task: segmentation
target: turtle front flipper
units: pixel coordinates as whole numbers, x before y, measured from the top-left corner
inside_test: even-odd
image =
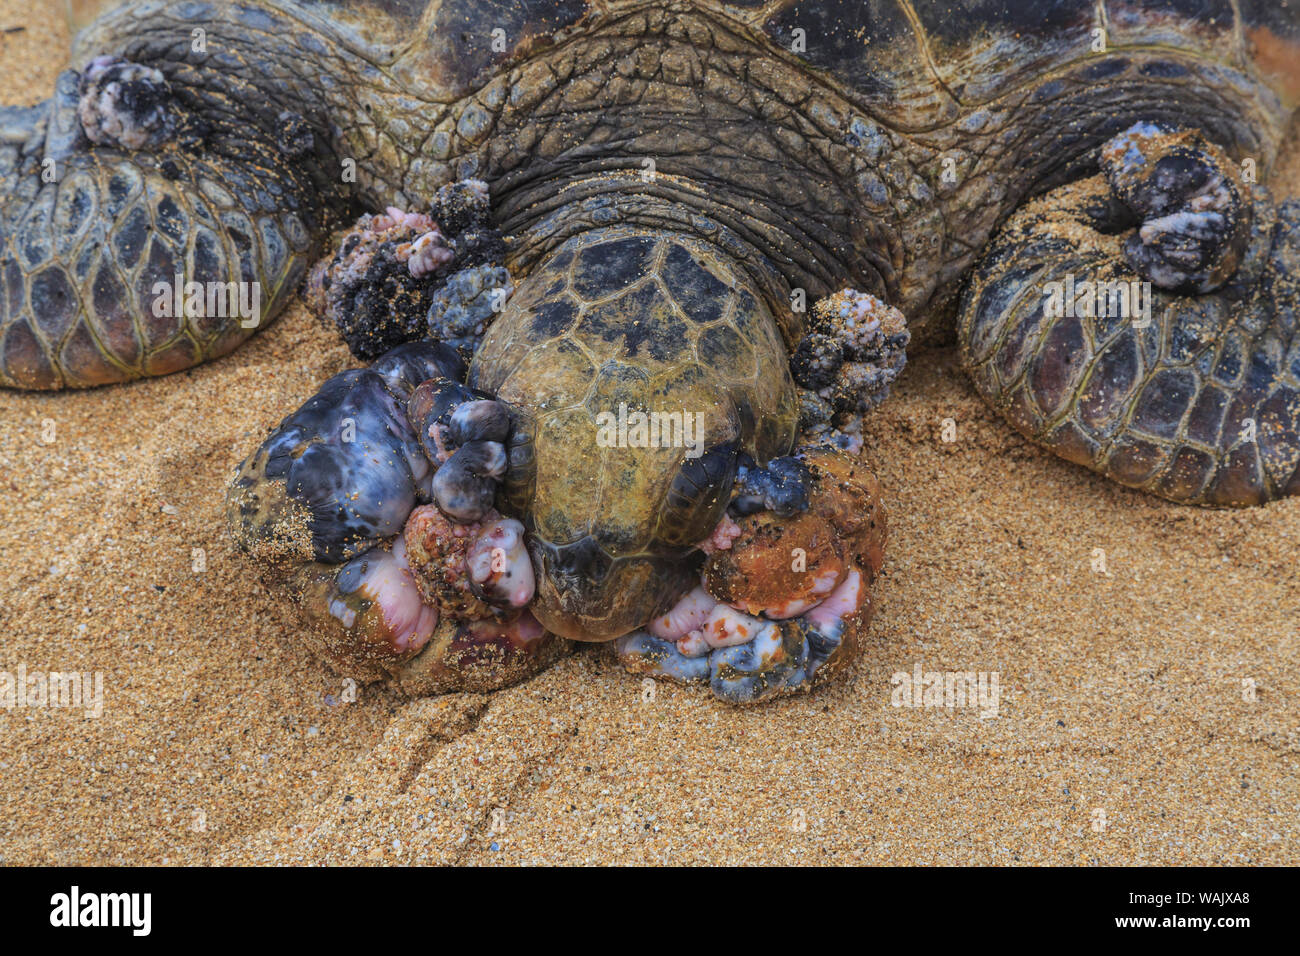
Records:
[[[280,78],[258,75],[272,63],[256,61],[219,42],[220,24],[207,21],[208,52],[177,54],[178,45],[188,50],[189,26],[150,32],[128,16],[119,35],[104,26],[93,39],[131,49],[132,60],[105,55],[59,77],[54,97],[36,109],[0,111],[0,176],[7,186],[0,216],[0,386],[36,389],[83,387],[167,374],[227,353],[274,317],[302,278],[322,230],[323,212],[338,199],[337,164],[325,161],[329,125],[289,109],[295,95]]]
[[[1101,154],[1103,175],[1065,186],[1034,201],[1012,218],[990,245],[964,297],[959,329],[962,358],[981,394],[1021,432],[1065,458],[1126,484],[1187,504],[1247,506],[1300,492],[1300,286],[1300,203],[1274,204],[1266,191],[1248,181],[1224,153],[1197,135],[1140,124],[1108,143]]]

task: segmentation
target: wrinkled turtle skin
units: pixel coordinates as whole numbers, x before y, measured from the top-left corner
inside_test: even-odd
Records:
[[[1276,204],[1262,186],[1300,94],[1300,8],[1290,0],[491,0],[73,3],[81,31],[69,70],[45,104],[0,112],[0,385],[33,389],[90,386],[167,373],[226,354],[277,314],[335,229],[365,210],[418,208],[446,184],[473,176],[487,183],[516,290],[470,364],[467,382],[511,405],[518,421],[499,503],[526,524],[538,579],[537,618],[557,634],[609,640],[670,605],[699,561],[692,547],[721,516],[741,454],[762,462],[793,450],[800,403],[787,361],[807,334],[807,307],[846,288],[873,295],[903,312],[915,346],[953,336],[979,392],[1017,428],[1062,456],[1123,483],[1187,503],[1244,506],[1300,492],[1299,204]],[[591,440],[596,414],[624,402],[694,404],[706,418],[704,454],[603,448]],[[1042,285],[1064,279],[1153,282],[1150,325],[1044,312]],[[157,315],[152,288],[178,274],[210,282],[258,282],[264,294],[255,322],[208,314]],[[118,116],[109,82],[120,75],[156,99]]]

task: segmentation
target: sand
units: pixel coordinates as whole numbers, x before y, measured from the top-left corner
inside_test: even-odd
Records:
[[[1122,489],[1031,446],[983,406],[946,349],[917,358],[891,400],[869,421],[866,458],[883,483],[892,532],[876,620],[848,677],[818,691],[747,711],[728,708],[697,689],[639,683],[596,647],[579,652],[528,683],[496,694],[408,701],[378,686],[345,703],[343,684],[298,642],[294,617],[251,579],[224,536],[221,497],[229,472],[277,421],[351,360],[299,305],[228,359],[160,380],[56,396],[0,392],[0,670],[102,672],[103,716],[47,707],[0,710],[0,863],[999,863],[1297,863],[1297,691],[1296,621],[1300,619],[1300,499],[1242,512],[1193,511]],[[19,0],[0,0],[0,42],[0,102],[40,100],[65,62],[67,37],[56,19],[34,21]],[[892,707],[891,674],[924,670],[997,672],[1000,712]],[[1300,192],[1300,161],[1293,143],[1288,182]],[[956,424],[956,441],[942,441],[947,418]],[[1109,574],[1092,570],[1099,547]]]

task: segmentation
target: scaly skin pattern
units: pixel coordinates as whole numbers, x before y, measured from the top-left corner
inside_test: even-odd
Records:
[[[977,388],[1018,427],[1068,459],[1174,500],[1235,506],[1296,492],[1299,452],[1292,208],[1277,208],[1251,177],[1267,173],[1300,88],[1300,17],[1268,0],[526,0],[223,3],[164,0],[116,10],[80,35],[71,71],[45,106],[0,114],[0,173],[9,189],[0,213],[0,381],[27,389],[92,385],[173,371],[222,354],[276,315],[336,226],[391,205],[404,217],[453,180],[483,181],[502,231],[515,293],[473,356],[468,382],[512,408],[510,440],[456,450],[456,467],[424,488],[418,463],[409,463],[413,497],[477,520],[491,497],[526,529],[537,578],[538,621],[559,635],[611,640],[676,605],[690,581],[700,540],[726,541],[724,510],[743,459],[757,470],[794,451],[811,385],[792,379],[787,357],[807,343],[806,305],[848,290],[864,315],[887,314],[897,349],[956,333]],[[328,496],[345,520],[311,514],[310,562],[289,573],[298,596],[374,651],[401,659],[437,639],[414,593],[395,513],[352,524],[348,507]],[[590,440],[591,423],[628,404],[671,404],[706,418],[704,457],[663,448],[613,454]],[[401,404],[417,384],[334,382],[308,416],[307,446],[344,422],[349,389],[368,388],[367,420],[428,451]],[[1153,283],[1154,329],[1115,316],[1046,312],[1045,282]],[[202,282],[247,282],[263,290],[254,323],[203,311],[159,316],[152,289],[177,275]],[[256,503],[313,488],[317,475],[273,490],[280,445],[249,458],[231,518],[252,552],[276,535]],[[361,479],[346,443],[330,453],[334,493],[389,491],[380,478]],[[510,617],[503,647],[535,647],[537,620]],[[888,384],[902,356],[884,356],[852,380]],[[834,363],[836,344],[821,339],[803,354]],[[721,641],[754,625],[728,618]],[[401,620],[366,624],[390,603]],[[302,424],[290,416],[270,445]]]

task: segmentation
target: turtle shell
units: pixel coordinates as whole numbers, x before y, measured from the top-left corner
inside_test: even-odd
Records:
[[[1210,70],[1216,62],[1232,70],[1252,69],[1292,106],[1300,99],[1300,72],[1295,65],[1300,49],[1300,4],[1295,0],[1070,0],[780,0],[762,7],[762,29],[777,43],[812,66],[829,73],[855,91],[902,129],[925,129],[1020,89],[1034,88],[1036,79],[1066,66],[1094,58],[1097,81],[1123,70],[1128,51],[1195,54]],[[1177,57],[1165,63],[1156,59],[1146,68],[1176,78]]]

